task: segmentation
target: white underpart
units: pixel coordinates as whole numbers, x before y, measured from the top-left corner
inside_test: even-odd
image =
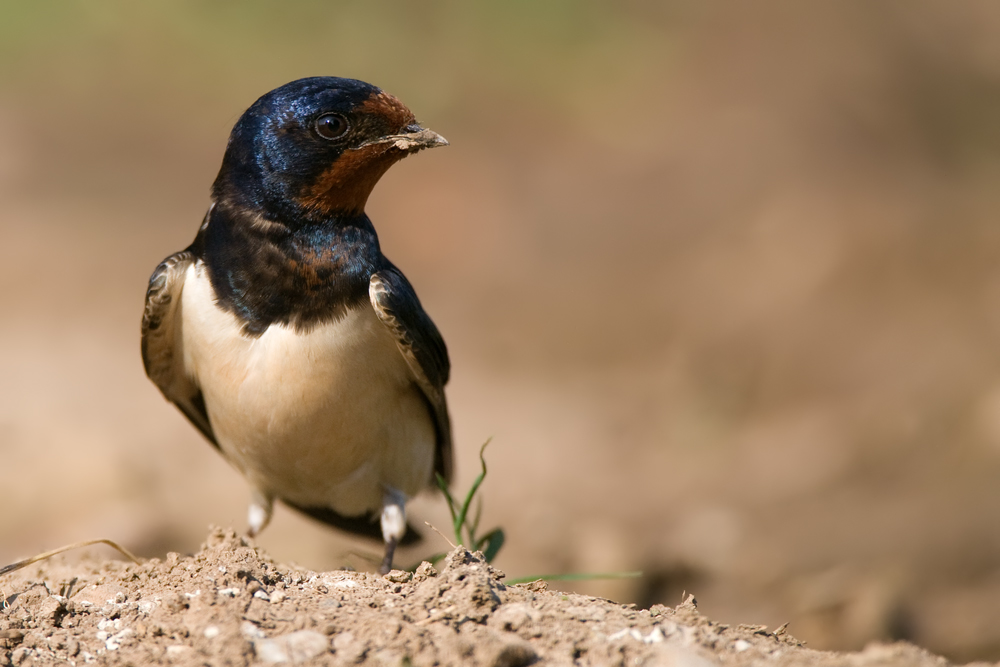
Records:
[[[328,508],[348,517],[384,509],[384,490],[391,487],[404,495],[393,503],[400,518],[389,521],[395,533],[404,525],[403,503],[429,485],[433,474],[435,428],[425,400],[394,338],[366,301],[336,320],[301,331],[275,324],[256,337],[244,336],[237,318],[216,305],[214,292],[200,262],[187,270],[182,296],[184,369],[203,393],[210,422],[224,456],[245,476],[258,495],[249,515],[251,531],[258,522],[263,529],[269,516],[267,499],[279,498],[302,507]]]
[[[384,492],[383,505],[380,522],[384,540],[387,543],[394,539],[398,542],[406,533],[405,503],[407,499],[404,493],[390,487]]]

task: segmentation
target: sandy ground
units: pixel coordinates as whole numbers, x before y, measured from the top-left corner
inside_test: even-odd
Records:
[[[112,537],[145,558],[196,552],[208,524],[245,527],[247,486],[144,377],[137,343],[143,295],[152,268],[194,238],[232,123],[259,94],[302,75],[329,74],[366,78],[399,96],[452,146],[409,158],[387,173],[367,207],[388,255],[410,278],[448,343],[454,369],[448,393],[456,434],[457,490],[465,490],[478,471],[477,448],[491,435],[483,524],[504,526],[508,539],[495,564],[513,577],[551,573],[643,570],[643,579],[557,586],[641,606],[676,603],[693,591],[704,615],[723,623],[784,624],[812,648],[860,649],[870,642],[906,639],[955,661],[1000,660],[1000,193],[1000,17],[997,3],[976,1],[684,3],[656,2],[470,3],[431,1],[416,14],[404,2],[343,3],[334,19],[316,3],[95,2],[0,3],[0,564],[88,537]],[[258,543],[277,560],[317,571],[368,566],[355,552],[377,550],[280,509]],[[411,505],[416,522],[448,523],[443,502],[427,495]],[[430,535],[400,559],[411,564],[442,549]]]
[[[528,665],[666,665],[692,667],[759,665],[922,667],[942,667],[949,663],[909,644],[873,645],[858,654],[811,651],[781,627],[718,624],[699,613],[693,595],[672,609],[660,604],[644,610],[595,597],[553,592],[542,582],[505,586],[504,574],[459,546],[436,568],[425,562],[411,572],[397,570],[383,576],[347,571],[316,572],[277,563],[262,550],[234,533],[215,529],[199,552],[185,558],[175,553],[137,565],[114,561],[71,564],[51,560],[0,579],[0,665],[224,665],[281,664],[417,666],[450,665],[517,667]]]

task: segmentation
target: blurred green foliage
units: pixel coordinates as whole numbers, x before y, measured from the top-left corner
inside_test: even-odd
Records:
[[[84,0],[0,3],[0,82],[5,86],[55,86],[69,94],[84,94],[89,87],[111,79],[124,88],[150,86],[150,78],[166,92],[177,87],[202,89],[206,102],[241,95],[251,99],[271,87],[298,77],[323,74],[362,78],[389,89],[429,114],[460,105],[465,94],[530,97],[566,113],[579,106],[608,105],[619,92],[625,94],[662,77],[675,25],[693,12],[666,11],[654,4],[567,0],[464,3],[457,0],[411,3],[388,0],[336,2],[314,0],[233,2]]]

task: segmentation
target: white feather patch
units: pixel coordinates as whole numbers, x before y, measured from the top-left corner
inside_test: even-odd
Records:
[[[427,406],[394,339],[366,301],[338,321],[320,325],[305,333],[274,324],[257,338],[242,335],[238,318],[216,306],[214,291],[200,262],[187,269],[183,294],[183,357],[185,370],[202,389],[210,420],[222,451],[258,491],[304,506],[324,506],[349,516],[381,508],[384,489],[390,486],[412,497],[431,482],[436,432]]]

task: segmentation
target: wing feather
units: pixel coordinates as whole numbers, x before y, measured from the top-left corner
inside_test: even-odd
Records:
[[[369,294],[372,305],[378,317],[394,336],[399,350],[409,366],[415,381],[425,396],[436,427],[437,445],[435,460],[435,470],[447,481],[451,481],[453,464],[451,427],[444,390],[449,377],[450,365],[446,346],[437,328],[423,309],[415,292],[403,274],[395,266],[391,265],[371,276],[369,288]]]
[[[160,263],[150,278],[142,323],[142,355],[146,373],[167,399],[174,403],[191,422],[215,447],[219,447],[210,424],[201,390],[184,370],[181,330],[181,297],[186,270],[195,260],[194,254],[186,250],[173,254]]]

